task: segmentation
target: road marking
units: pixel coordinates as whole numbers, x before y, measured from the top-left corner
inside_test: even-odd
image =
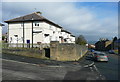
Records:
[[[38,64],[34,64],[23,62],[11,60],[3,59],[2,60],[6,61],[15,62],[23,64],[27,64],[36,65],[38,66]]]
[[[90,70],[93,71],[92,67],[90,67]]]
[[[6,61],[15,62],[23,64],[28,64],[38,66],[40,66],[40,64],[35,64],[23,62],[11,60],[3,59],[2,60]],[[43,66],[48,67],[65,67],[63,66],[55,66],[49,65],[51,66],[43,65],[42,67],[42,63],[41,66],[42,68]]]
[[[86,67],[90,67],[94,65],[94,62],[91,62],[93,63],[83,66]]]

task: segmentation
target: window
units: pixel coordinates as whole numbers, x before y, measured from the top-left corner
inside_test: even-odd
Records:
[[[18,35],[13,35],[16,37],[18,37]]]
[[[44,34],[45,37],[48,37],[50,35],[48,34]]]
[[[51,30],[52,28],[51,24],[50,26],[49,26]]]
[[[53,31],[53,35],[55,32],[56,31]]]
[[[39,23],[35,22],[35,26],[39,26]]]
[[[10,37],[11,42],[12,41],[12,37]]]
[[[66,38],[65,40],[64,38],[64,42],[67,42]]]

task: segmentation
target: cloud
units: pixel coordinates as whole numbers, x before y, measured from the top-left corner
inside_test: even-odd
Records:
[[[108,17],[100,18],[102,19],[97,18],[96,10],[96,12],[91,11],[90,9],[84,6],[79,8],[78,9],[75,5],[75,3],[65,2],[67,3],[55,3],[57,2],[49,3],[27,3],[23,2],[25,3],[3,3],[3,21],[6,20],[20,16],[22,16],[31,13],[35,11],[34,8],[38,9],[37,10],[37,11],[41,11],[43,16],[58,24],[69,31],[76,35],[81,35],[79,34],[85,35],[85,37],[89,40],[97,40],[99,36],[100,37],[111,37],[117,35],[117,16],[112,17]]]

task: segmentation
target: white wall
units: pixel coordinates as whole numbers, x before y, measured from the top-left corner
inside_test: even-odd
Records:
[[[0,41],[2,41],[2,26],[0,26]]]
[[[23,26],[22,28],[22,23],[10,23],[9,26],[9,31],[8,29],[9,33],[8,31],[9,35],[9,43],[17,43],[17,39],[18,41],[18,43],[23,43],[23,38],[22,40],[23,34],[23,28],[22,30]],[[18,35],[18,37],[13,36],[15,35]]]
[[[37,27],[40,27],[40,29],[42,32],[43,33],[43,38],[44,39],[42,43],[50,43],[50,41],[60,41],[59,36],[60,36],[61,29],[52,25],[49,24],[45,22],[37,22],[39,24],[39,26],[37,26]],[[44,36],[45,34],[49,34],[49,36]],[[34,29],[36,29],[34,28]],[[36,27],[36,26],[35,26]]]
[[[70,37],[72,42],[70,43],[75,43],[75,37],[72,36]]]
[[[30,40],[30,43],[32,43],[32,22],[27,22],[25,23],[24,24],[24,42],[27,43],[27,40]]]
[[[69,36],[71,35],[65,32],[61,32],[61,28],[56,27],[45,22],[36,21],[34,22],[33,23],[33,31],[36,32],[40,32],[38,33],[33,33],[33,43],[41,42],[42,43],[50,43],[50,41],[59,41],[61,44],[61,38],[58,36],[63,36],[63,39],[68,38],[72,38]],[[22,39],[23,35],[23,23],[10,23],[9,26],[9,43],[18,43],[16,42],[20,43],[23,43],[23,37]],[[32,43],[32,22],[25,22],[24,25],[24,42],[27,43],[27,40],[30,40],[30,43]],[[69,39],[68,42],[68,43],[72,43]],[[37,26],[35,26],[35,24],[40,24]],[[15,35],[18,35],[18,37],[13,36]],[[49,36],[44,36],[47,35]],[[74,38],[73,39],[74,41]]]

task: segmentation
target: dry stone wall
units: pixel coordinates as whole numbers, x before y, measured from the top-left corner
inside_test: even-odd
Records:
[[[87,47],[82,45],[79,45],[71,43],[61,43],[60,45],[60,43],[56,41],[52,41],[50,45],[50,59],[54,60],[63,61],[76,61],[80,59],[87,51]]]

